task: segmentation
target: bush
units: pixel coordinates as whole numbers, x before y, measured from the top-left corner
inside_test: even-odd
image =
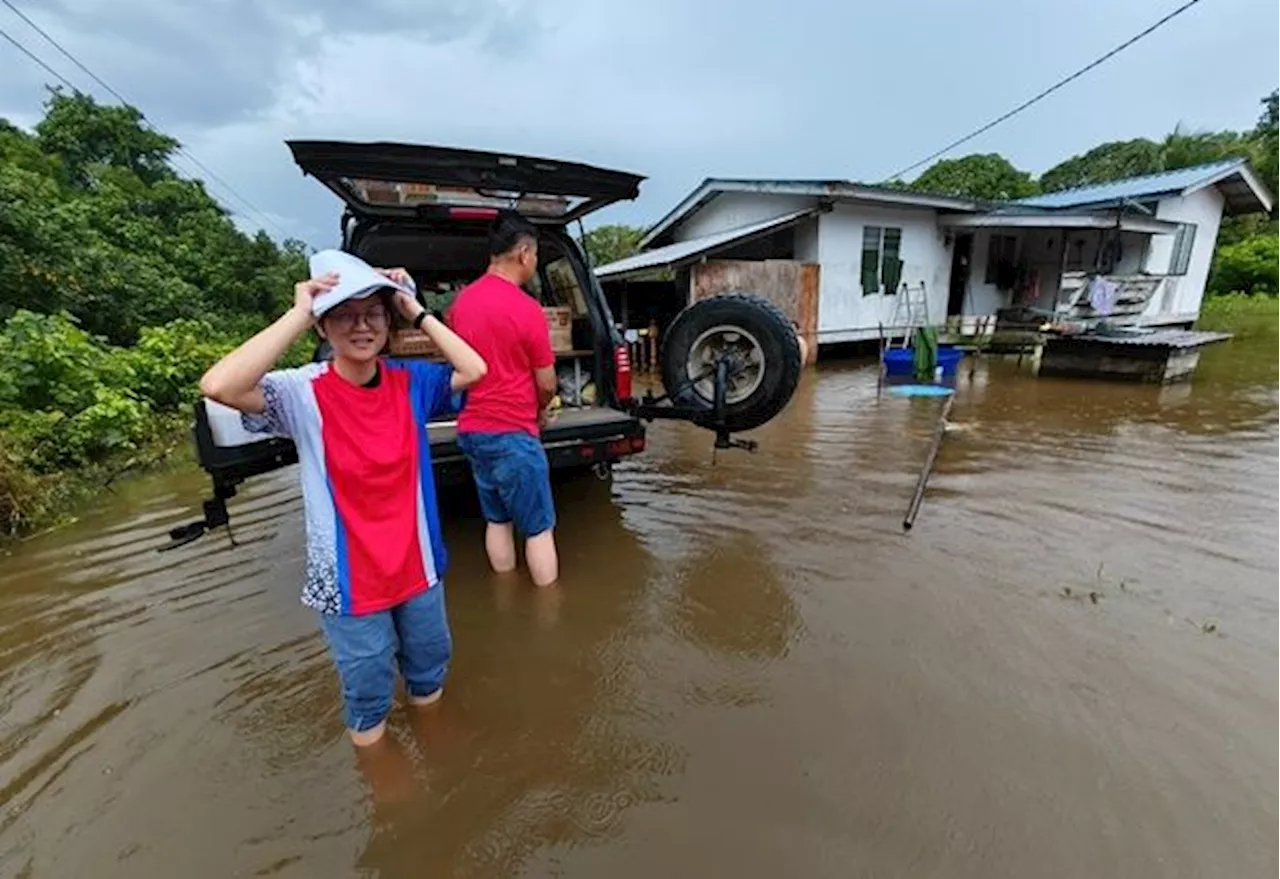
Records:
[[[129,364],[117,356],[114,349],[80,329],[77,320],[68,314],[38,314],[20,309],[0,328],[0,409],[15,408],[28,411],[55,410],[67,413],[77,412],[95,403],[94,390],[103,384],[127,389],[133,385],[135,377]]]
[[[27,529],[32,523],[41,521],[49,515],[49,493],[42,484],[42,480],[23,465],[20,456],[13,452],[2,433],[0,435],[0,536],[11,536]]]
[[[128,364],[128,369],[137,377],[133,389],[156,410],[173,410],[192,404],[198,397],[198,383],[202,374],[220,358],[234,348],[238,341],[219,333],[208,323],[201,320],[181,319],[160,327],[144,328],[134,348],[120,352],[119,356]]]
[[[67,314],[41,315],[19,310],[0,328],[0,421],[4,426],[3,444],[8,461],[41,473],[99,462],[109,455],[134,449],[145,436],[153,409],[134,389],[139,379],[135,364],[151,365],[147,359],[110,346],[82,331],[74,318]]]
[[[1225,293],[1231,291],[1245,291],[1272,295],[1277,295],[1277,274],[1280,267],[1280,241],[1275,234],[1265,234],[1252,235],[1236,243],[1220,246],[1215,255],[1208,284],[1210,290]]]
[[[118,348],[84,331],[70,314],[38,314],[20,310],[0,326],[0,443],[9,466],[20,466],[37,475],[99,463],[112,455],[136,450],[141,442],[156,432],[151,425],[157,416],[186,412],[198,397],[198,378],[217,360],[264,326],[262,319],[243,318],[219,330],[206,320],[182,319],[142,330],[134,348]],[[283,365],[296,365],[309,361],[317,340],[306,336],[285,354]]]

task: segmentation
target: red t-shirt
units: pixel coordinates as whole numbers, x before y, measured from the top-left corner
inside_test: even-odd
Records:
[[[460,292],[449,313],[450,327],[482,356],[488,367],[486,376],[470,388],[458,424],[459,433],[505,433],[524,431],[538,438],[538,402],[534,370],[551,366],[555,363],[546,318],[539,303],[517,286],[494,274],[486,274]]]

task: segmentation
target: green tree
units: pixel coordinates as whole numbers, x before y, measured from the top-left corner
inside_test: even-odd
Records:
[[[1051,168],[1040,177],[1039,184],[1043,191],[1051,192],[1161,171],[1165,168],[1160,144],[1144,138],[1106,143],[1092,149],[1081,155],[1074,156]]]
[[[34,135],[6,123],[0,127],[0,261],[0,321],[20,308],[44,313],[69,312],[86,331],[119,345],[134,342],[143,328],[175,320],[230,315],[274,316],[286,303],[293,281],[305,271],[304,247],[293,241],[281,247],[262,232],[252,238],[241,233],[200,182],[179,178],[167,163],[177,141],[148,129],[134,108],[101,106],[88,96],[52,91]]]
[[[909,184],[909,188],[916,191],[991,200],[1012,200],[1036,194],[1038,188],[1030,173],[1021,171],[998,153],[968,155],[961,158],[938,161]]]
[[[1258,145],[1254,163],[1262,180],[1270,189],[1273,195],[1280,195],[1280,141],[1277,124],[1277,107],[1280,100],[1280,90],[1274,90],[1271,94],[1262,99],[1263,110],[1253,131],[1253,135]],[[1277,209],[1274,204],[1271,214],[1273,220],[1277,214]]]
[[[595,227],[587,232],[583,243],[593,267],[607,264],[634,254],[637,250],[644,233],[644,229],[618,224]]]
[[[1229,293],[1233,292],[1277,294],[1277,268],[1280,263],[1280,242],[1275,233],[1255,234],[1236,243],[1219,246],[1216,252],[1209,279],[1209,289],[1216,293]]]
[[[147,184],[175,176],[168,162],[172,152],[179,146],[178,141],[144,126],[142,114],[131,106],[101,106],[90,96],[79,93],[68,95],[59,88],[51,90],[51,99],[46,105],[46,114],[35,129],[44,153],[62,156],[71,183],[86,185],[93,165],[109,165],[129,169]]]

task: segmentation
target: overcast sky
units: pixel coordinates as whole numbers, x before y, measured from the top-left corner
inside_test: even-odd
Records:
[[[646,174],[640,200],[601,213],[602,221],[650,224],[707,175],[880,180],[1013,106],[1181,5],[1179,0],[896,0],[886,3],[786,0],[163,0],[14,0],[18,7],[290,233],[321,247],[335,242],[339,209],[335,198],[296,171],[283,140],[298,137],[422,142],[574,159]],[[1204,0],[1154,34],[1046,100],[960,149],[957,154],[996,151],[1035,173],[1105,140],[1162,135],[1176,125],[1211,129],[1251,127],[1261,97],[1277,86],[1279,24],[1276,0]],[[48,75],[0,39],[0,115],[27,127],[38,119]],[[110,98],[2,5],[0,25],[83,89]]]

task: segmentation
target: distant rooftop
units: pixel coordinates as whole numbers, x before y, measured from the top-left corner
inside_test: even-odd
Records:
[[[648,231],[639,243],[641,249],[667,243],[668,234],[689,216],[722,193],[732,192],[804,197],[828,201],[858,201],[912,208],[957,211],[973,211],[983,209],[985,203],[971,198],[920,192],[908,189],[863,184],[845,180],[780,179],[746,179],[708,178]]]
[[[1033,196],[1012,202],[1017,206],[1053,210],[1115,206],[1123,202],[1147,200],[1177,194],[1185,194],[1212,185],[1218,185],[1227,199],[1227,214],[1269,210],[1274,198],[1259,181],[1246,160],[1241,158],[1221,161]]]
[[[1246,159],[1238,158],[1043,194],[1013,201],[997,202],[840,180],[808,180],[708,178],[647,231],[638,245],[644,250],[670,243],[679,224],[721,194],[732,192],[811,198],[826,202],[853,201],[910,208],[974,214],[1103,209],[1174,195],[1184,195],[1209,186],[1216,186],[1226,200],[1224,211],[1227,215],[1270,211],[1275,196],[1262,184]]]

